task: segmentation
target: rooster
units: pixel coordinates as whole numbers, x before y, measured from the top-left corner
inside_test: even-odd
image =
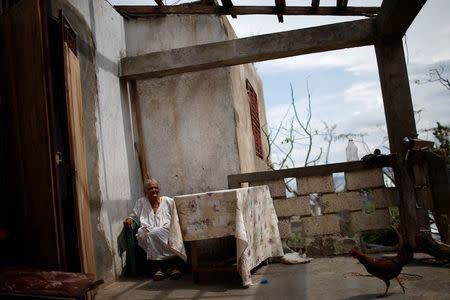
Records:
[[[399,283],[404,293],[405,293],[405,289],[403,285],[397,277],[400,273],[403,267],[404,266],[409,263],[413,260],[413,251],[410,245],[406,244],[400,249],[396,257],[382,258],[374,258],[353,249],[350,252],[351,256],[358,259],[361,264],[363,264],[367,271],[367,272],[380,279],[384,281],[386,285],[386,290],[384,294],[379,297],[387,297],[387,293],[390,286],[390,280],[395,278]]]

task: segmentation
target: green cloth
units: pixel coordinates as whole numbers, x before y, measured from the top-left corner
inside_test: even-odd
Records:
[[[137,226],[137,225],[133,220],[133,227],[130,231],[128,228],[125,228],[126,233],[127,245],[127,255],[126,253],[127,261],[127,268],[129,275],[134,276],[136,276],[136,260],[135,243],[135,239],[134,230]]]

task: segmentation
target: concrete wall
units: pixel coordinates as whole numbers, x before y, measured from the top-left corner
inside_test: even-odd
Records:
[[[171,196],[226,188],[227,175],[239,172],[239,160],[235,135],[234,116],[230,93],[229,74],[226,69],[220,69],[180,75],[170,76],[159,79],[137,81],[137,85],[142,116],[143,131],[149,174],[160,182],[161,188],[161,193]]]
[[[122,271],[121,246],[119,242],[122,229],[122,222],[131,209],[133,202],[142,192],[142,188],[137,157],[134,150],[133,128],[134,124],[126,87],[118,78],[118,64],[121,57],[126,53],[124,23],[123,18],[104,0],[85,1],[77,0],[54,0],[48,2],[49,15],[57,19],[60,8],[77,34],[77,38],[80,65],[83,103],[83,116],[88,179],[91,208],[91,217],[94,245],[97,277],[109,281],[115,279]]]
[[[161,183],[161,193],[171,196],[227,188],[227,175],[247,171],[264,170],[264,163],[255,154],[250,120],[249,103],[244,80],[250,79],[258,95],[261,123],[266,124],[262,84],[252,65],[238,66],[170,76],[158,79],[138,80],[137,85],[139,101],[141,108],[144,142],[150,176],[156,178]],[[236,37],[226,18],[214,16],[167,16],[148,20],[131,20],[126,23],[127,52],[128,56],[232,39]]]
[[[389,207],[399,205],[398,191],[394,188],[388,188],[384,186],[383,176],[381,167],[357,171],[345,172],[345,192],[335,193],[332,174],[316,176],[297,177],[297,193],[301,196],[293,198],[275,199],[274,204],[279,220],[280,235],[283,241],[288,243],[296,240],[299,235],[304,239],[307,252],[311,256],[322,256],[348,253],[353,248],[361,248],[361,233],[365,231],[390,228],[391,222]],[[319,193],[320,213],[316,214],[311,206],[309,194]],[[367,188],[371,189],[373,203],[365,204],[360,193]],[[293,222],[293,217],[298,221]]]

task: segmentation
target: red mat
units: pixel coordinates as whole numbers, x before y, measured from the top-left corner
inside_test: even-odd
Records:
[[[9,268],[0,268],[0,292],[10,294],[23,294],[49,296],[76,297],[81,297],[91,288],[99,282],[93,284],[94,275],[90,274],[55,271],[46,271],[25,267],[13,267]]]

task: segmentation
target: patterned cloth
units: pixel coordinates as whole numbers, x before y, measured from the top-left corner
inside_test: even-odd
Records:
[[[267,258],[284,256],[277,223],[278,221],[268,187],[263,185],[258,187],[243,188],[180,196],[174,197],[175,205],[173,209],[168,244],[183,260],[187,260],[183,241],[191,241],[229,236],[236,236],[238,262],[237,267],[245,286],[252,284],[250,271]]]

